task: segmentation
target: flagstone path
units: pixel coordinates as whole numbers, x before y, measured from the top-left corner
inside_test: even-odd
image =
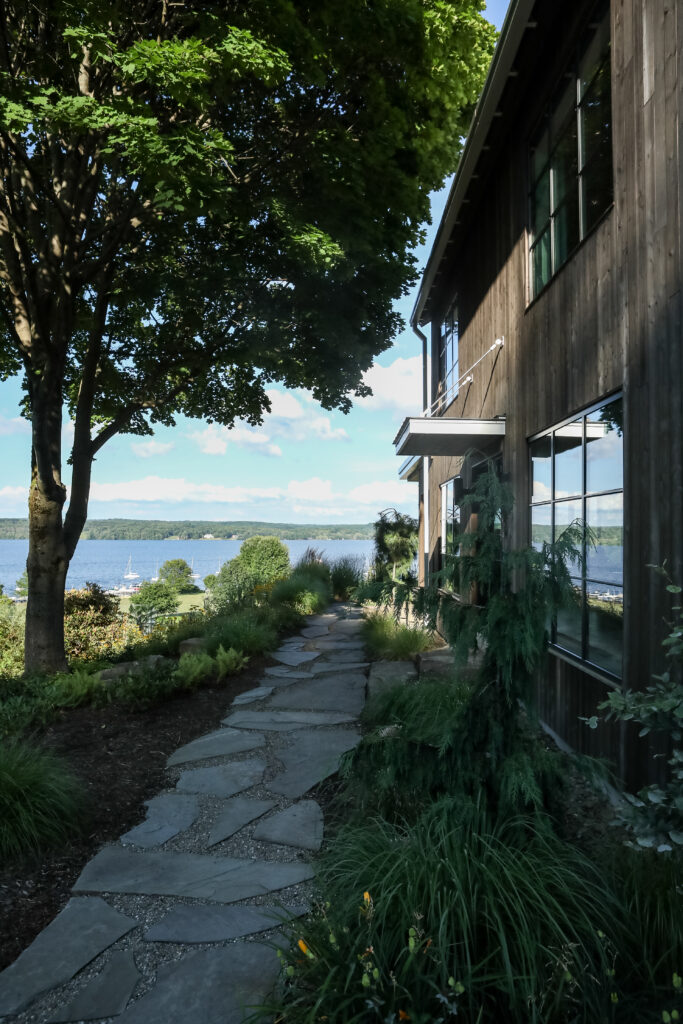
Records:
[[[266,670],[260,686],[235,698],[222,727],[180,748],[167,759],[169,789],[146,802],[146,819],[121,837],[118,844],[105,847],[84,867],[66,907],[11,966],[0,974],[0,1018],[18,1024],[94,1021],[121,1024],[240,1024],[270,992],[278,974],[276,947],[282,921],[306,913],[312,897],[310,857],[323,844],[323,811],[307,793],[337,769],[341,755],[359,742],[357,719],[365,700],[367,666],[360,637],[361,612],[348,606],[337,606],[324,615],[310,616],[300,635],[284,642],[273,658],[279,663]]]

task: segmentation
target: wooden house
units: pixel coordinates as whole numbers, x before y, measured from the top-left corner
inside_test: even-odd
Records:
[[[628,729],[602,724],[593,732],[582,722],[613,687],[643,688],[664,665],[662,642],[671,605],[661,578],[647,566],[665,564],[674,579],[683,583],[683,379],[681,352],[681,260],[683,3],[679,0],[512,0],[413,310],[412,325],[423,344],[425,407],[403,423],[394,445],[405,461],[400,474],[419,483],[421,578],[439,568],[462,516],[460,504],[485,457],[496,457],[515,494],[510,543],[522,545],[556,537],[569,521],[586,521],[596,542],[587,546],[585,569],[574,567],[576,604],[553,624],[548,664],[537,686],[542,719],[573,748],[610,757],[628,784],[636,787],[652,776],[651,750]]]

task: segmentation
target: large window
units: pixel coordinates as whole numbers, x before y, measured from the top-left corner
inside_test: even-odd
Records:
[[[458,360],[459,332],[457,304],[455,302],[442,322],[440,332],[439,365],[439,391],[444,400],[444,405],[448,405],[457,395],[457,386],[459,370],[459,364]]]
[[[579,520],[583,526],[582,557],[568,566],[574,587],[574,600],[570,607],[562,609],[552,627],[551,642],[568,653],[617,677],[621,677],[623,609],[623,418],[621,398],[614,398],[531,440],[531,539],[534,546],[558,539],[567,526]]]
[[[530,160],[531,189],[530,194],[530,266],[531,298],[535,297],[563,264],[578,244],[591,230],[613,201],[609,9],[602,17],[598,26],[592,25],[578,50],[576,59],[546,114],[541,128],[531,143]]]
[[[459,476],[441,485],[441,570],[447,570],[446,578],[441,579],[443,587],[456,593],[460,593],[460,585],[458,564],[456,560],[459,553],[459,549],[456,539],[463,529],[462,514],[460,504],[463,492],[462,481]]]

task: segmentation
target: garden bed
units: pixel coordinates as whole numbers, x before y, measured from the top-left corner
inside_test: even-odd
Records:
[[[81,707],[61,711],[58,718],[33,736],[45,749],[64,758],[86,787],[89,811],[83,835],[75,836],[68,848],[43,855],[39,862],[12,869],[0,869],[0,970],[9,965],[69,900],[72,885],[91,856],[103,843],[112,842],[144,817],[143,801],[159,792],[166,784],[164,769],[167,756],[181,745],[218,726],[235,696],[257,685],[267,660],[253,657],[246,670],[220,684],[208,684],[189,694],[183,693],[140,712],[114,703],[101,708]]]

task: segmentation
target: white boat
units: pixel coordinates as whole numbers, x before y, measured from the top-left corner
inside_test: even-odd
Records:
[[[155,575],[151,578],[151,582],[158,582],[159,580],[159,569],[158,560],[156,563],[155,571]]]
[[[126,571],[123,576],[124,581],[125,580],[140,579],[139,574],[132,570],[132,556],[130,556],[126,567]]]
[[[190,578],[194,579],[198,579],[200,578],[200,574],[195,572],[194,569],[193,560],[192,558],[191,565],[191,571]]]

